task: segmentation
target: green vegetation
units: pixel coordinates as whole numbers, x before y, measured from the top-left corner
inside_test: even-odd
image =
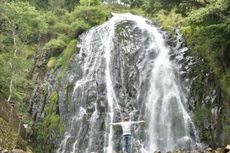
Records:
[[[0,94],[8,100],[14,100],[18,101],[16,108],[27,116],[25,122],[33,123],[32,126],[33,132],[31,136],[33,141],[32,145],[35,151],[40,152],[47,150],[51,151],[56,147],[55,140],[63,130],[63,125],[61,125],[57,106],[58,93],[55,90],[51,95],[48,104],[44,103],[44,111],[45,115],[42,121],[32,121],[31,117],[27,113],[30,98],[35,87],[43,78],[46,72],[60,69],[58,76],[59,81],[68,68],[72,55],[78,51],[76,47],[78,36],[92,27],[104,23],[111,16],[111,12],[130,12],[134,14],[145,16],[151,19],[156,20],[167,30],[172,32],[174,27],[180,27],[182,32],[187,40],[187,44],[192,48],[190,54],[198,57],[204,61],[197,65],[193,69],[191,77],[196,76],[196,80],[192,92],[195,97],[196,108],[194,117],[196,125],[201,130],[201,139],[210,143],[211,132],[206,129],[202,122],[205,119],[210,119],[211,112],[204,109],[211,109],[212,105],[209,103],[203,106],[202,102],[207,93],[206,88],[205,81],[207,77],[205,73],[212,72],[215,87],[221,94],[221,98],[219,105],[224,109],[218,119],[218,127],[225,123],[224,130],[226,134],[230,135],[230,121],[224,111],[230,108],[230,51],[230,1],[224,0],[172,0],[168,1],[164,0],[122,0],[131,7],[126,7],[118,5],[104,5],[101,0],[13,0],[4,0],[0,2],[0,89]],[[47,133],[52,133],[52,140],[50,137]]]
[[[70,59],[75,52],[76,52],[76,48],[77,42],[76,40],[72,40],[72,42],[71,40],[67,47],[64,51],[62,56],[60,57],[58,61],[57,66],[61,66],[62,68],[62,70],[58,77],[59,78],[61,78],[64,74],[70,62]]]
[[[33,131],[31,135],[32,141],[31,139],[32,143],[31,145],[34,147],[34,151],[39,152],[43,151],[44,152],[52,152],[57,146],[56,147],[57,144],[55,143],[57,139],[64,131],[64,125],[60,123],[60,118],[58,112],[58,93],[55,91],[53,91],[50,96],[50,101],[48,105],[46,107],[44,111],[45,115],[46,114],[44,119],[43,122],[39,123],[34,123],[32,127],[32,131]]]
[[[0,145],[1,147],[9,150],[13,149],[17,147],[26,151],[27,150],[26,146],[26,142],[19,136],[18,135],[15,131],[16,130],[13,130],[7,122],[1,118],[0,119],[0,132],[1,130],[0,139]]]
[[[8,124],[8,123],[1,118],[0,119],[0,129],[1,133],[0,138],[0,143],[1,147],[8,149],[12,149],[16,146],[17,138],[18,137],[16,132],[14,132],[14,131]]]

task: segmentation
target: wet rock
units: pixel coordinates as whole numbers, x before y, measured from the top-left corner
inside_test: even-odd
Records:
[[[197,150],[192,150],[191,153],[203,153],[203,151]],[[188,151],[188,153],[189,153],[189,152]]]
[[[227,145],[224,149],[224,153],[226,153],[230,152],[230,145]]]
[[[20,149],[14,149],[9,153],[24,153],[24,151]]]
[[[205,152],[206,153],[212,153],[213,149],[211,148],[207,148]]]
[[[149,95],[149,91],[151,84],[150,80],[156,59],[161,49],[154,46],[159,46],[153,43],[157,39],[149,29],[144,29],[140,28],[136,25],[136,21],[127,20],[116,23],[115,32],[110,33],[110,29],[112,25],[96,27],[81,36],[79,44],[80,48],[80,52],[73,55],[70,66],[58,86],[59,94],[58,101],[61,119],[69,123],[59,147],[66,153],[70,152],[83,153],[87,147],[87,152],[96,152],[100,153],[104,152],[105,147],[107,146],[110,138],[113,142],[113,151],[120,152],[124,147],[121,141],[122,132],[120,127],[114,127],[112,137],[108,134],[112,131],[108,123],[120,121],[125,116],[129,114],[132,119],[136,120],[140,119],[140,116],[145,116],[148,120],[145,103],[146,99]],[[191,141],[190,136],[184,135],[182,131],[184,124],[173,124],[179,126],[173,129],[175,134],[172,139],[179,146],[186,146],[186,149],[190,149]],[[148,136],[143,133],[145,126],[134,125],[140,127],[135,130],[135,136],[141,143],[146,141]],[[165,144],[168,137],[166,132],[159,132],[159,137],[163,138],[156,143],[160,144],[158,148],[165,152]],[[160,109],[165,90],[163,89],[159,78],[156,85],[159,89],[159,109]],[[182,113],[169,120],[177,122],[184,119]],[[103,41],[109,41],[111,33],[113,37],[111,46]],[[180,53],[175,53],[170,60],[175,60]],[[175,109],[177,111],[176,98],[172,97],[170,101],[175,101]],[[165,128],[165,126],[157,126],[165,123],[153,125],[160,129]],[[178,63],[184,62],[183,59],[178,59]],[[139,148],[134,145],[134,152]],[[172,115],[167,116],[171,116],[177,112],[172,110]],[[165,88],[171,88],[171,83]],[[105,53],[109,51],[109,58]],[[190,133],[195,132],[191,128]],[[71,87],[68,91],[67,85]],[[136,113],[131,113],[137,109]],[[155,153],[160,153],[160,151],[155,151]],[[163,72],[162,76],[166,76]],[[109,40],[104,40],[105,37]],[[176,144],[169,144],[173,146]],[[191,125],[185,126],[190,127]]]
[[[178,149],[174,151],[172,152],[174,153],[183,153],[183,151],[179,149]]]
[[[5,149],[1,150],[1,153],[9,153],[9,151]]]
[[[230,145],[227,145],[225,148],[225,150],[230,151]]]
[[[160,150],[156,150],[156,151],[153,152],[155,153],[161,153],[161,151]],[[169,152],[168,151],[168,153],[169,153]]]
[[[216,153],[222,153],[223,152],[222,148],[217,148],[216,151]]]

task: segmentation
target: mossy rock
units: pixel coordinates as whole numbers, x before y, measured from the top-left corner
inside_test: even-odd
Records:
[[[6,121],[1,118],[0,119],[0,147],[8,150],[12,150],[16,145],[17,139],[18,139],[18,135],[16,133],[9,125]]]
[[[17,148],[21,149],[25,151],[27,150],[27,144],[25,140],[24,140],[19,136],[17,140],[16,147]]]

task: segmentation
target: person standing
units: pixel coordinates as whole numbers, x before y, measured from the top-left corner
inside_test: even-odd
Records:
[[[129,117],[125,117],[124,120],[124,121],[116,123],[109,123],[112,125],[116,125],[114,126],[118,125],[122,127],[123,137],[124,138],[125,150],[127,153],[131,153],[131,128],[132,124],[136,124],[145,122],[143,120],[141,121],[129,121]]]

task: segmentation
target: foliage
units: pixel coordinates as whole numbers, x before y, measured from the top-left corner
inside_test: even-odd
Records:
[[[80,0],[80,5],[85,6],[91,6],[100,5],[101,4],[101,0]]]
[[[75,6],[80,3],[80,0],[65,0],[64,2],[64,6],[68,9],[66,10],[73,11]]]
[[[7,30],[12,32],[13,31],[17,32],[20,38],[24,41],[31,41],[31,39],[29,38],[38,37],[38,34],[46,32],[47,25],[44,21],[44,19],[35,8],[29,5],[29,3],[23,2],[11,2],[9,3],[4,3],[3,8],[3,20],[5,30]]]
[[[144,0],[143,6],[142,6],[146,13],[148,13],[152,15],[158,11],[162,9],[162,5],[160,3],[156,1],[146,0],[145,2]]]
[[[156,20],[160,23],[161,26],[168,30],[170,30],[174,27],[178,27],[181,23],[183,20],[182,16],[181,15],[181,14],[176,13],[176,10],[174,9],[170,11],[168,11],[162,10],[158,12],[157,16],[153,18]]]
[[[71,26],[70,30],[70,34],[71,38],[76,38],[83,32],[89,29],[90,27],[90,25],[86,23],[82,20],[77,20],[79,21],[74,22],[69,26]]]
[[[33,131],[30,137],[31,137],[32,141],[32,145],[35,146],[34,150],[38,152],[42,152],[40,151],[47,152],[52,152],[57,146],[56,139],[61,135],[59,134],[63,133],[64,127],[65,126],[60,123],[60,120],[58,112],[58,93],[55,91],[53,91],[50,96],[50,101],[48,106],[46,106],[45,111],[46,115],[43,121],[43,122],[38,123],[34,123],[32,126],[32,131]]]
[[[230,59],[230,55],[228,51],[230,44],[230,29],[229,27],[230,21],[224,17],[229,14],[228,9],[230,8],[229,1],[226,5],[226,1],[219,0],[210,4],[206,7],[196,11],[185,20],[187,22],[183,28],[183,31],[188,41],[188,43],[193,45],[193,52],[198,55],[204,58],[208,63],[208,64],[214,72],[216,77],[219,84],[225,92],[226,96],[230,98],[230,92],[229,94],[230,87],[225,85],[230,83],[228,78],[229,78],[228,74],[230,66],[229,59]]]
[[[106,17],[110,15],[108,9],[102,5],[98,6],[89,6],[91,7],[85,6],[80,6],[76,7],[76,9],[71,13],[70,20],[73,21],[77,19],[81,21],[85,21],[83,22],[91,26],[93,26],[101,24],[106,21]]]
[[[56,39],[53,39],[46,43],[44,47],[45,50],[52,52],[53,57],[54,56],[57,55],[59,55],[66,46],[66,44],[64,40],[62,40],[66,38],[61,36]]]
[[[27,74],[29,68],[28,67],[31,63],[31,61],[25,60],[34,53],[34,42],[37,42],[40,35],[46,32],[47,26],[42,15],[40,15],[38,11],[33,7],[28,4],[30,3],[24,2],[10,2],[8,3],[4,3],[0,6],[2,11],[1,18],[1,22],[2,28],[1,26],[0,41],[5,45],[1,45],[1,55],[2,59],[0,59],[1,63],[4,63],[5,67],[2,67],[1,75],[0,75],[2,87],[1,86],[0,91],[6,98],[10,93],[10,82],[12,79],[12,99],[21,101],[28,96],[26,93],[31,91],[31,81],[26,78]]]
[[[209,136],[208,136],[210,131],[209,130],[207,127],[208,126],[201,123],[203,123],[202,121],[206,120],[206,121],[210,120],[209,118],[210,114],[209,109],[205,108],[207,107],[202,106],[198,106],[194,114],[194,121],[197,128],[201,131],[203,131],[199,133],[201,133],[201,137],[200,137],[202,142],[209,141]]]
[[[10,76],[10,72],[8,71],[9,67],[9,64],[8,66],[7,61],[9,58],[7,54],[2,54],[4,53],[0,52],[0,66],[1,64],[0,69],[0,83],[1,81],[0,88],[0,94],[5,97],[7,97],[9,92],[9,88],[8,87],[9,81],[10,81],[8,76]]]
[[[69,33],[70,25],[65,23],[59,22],[58,22],[53,26],[53,30],[57,32],[58,33],[68,34]]]
[[[66,70],[70,62],[70,60],[72,56],[76,51],[77,40],[76,42],[76,40],[72,40],[72,42],[71,40],[67,47],[64,51],[61,57],[60,57],[56,66],[59,67],[61,66],[62,70],[58,77],[60,79],[62,77]]]
[[[224,99],[219,102],[219,107],[223,107],[223,111],[218,116],[217,123],[217,131],[223,129],[222,126],[229,127],[230,123],[223,118],[230,114],[226,114],[229,106],[228,102],[230,99],[230,78],[230,73],[229,75],[230,67],[230,56],[229,51],[230,41],[230,36],[229,23],[230,25],[229,17],[230,13],[229,11],[230,5],[230,1],[218,0],[215,1],[211,1],[203,7],[191,11],[189,15],[185,19],[183,24],[182,31],[187,39],[188,44],[192,45],[192,53],[197,56],[203,58],[209,71],[213,72],[217,88],[217,89],[222,91]],[[201,132],[200,134],[201,138],[205,142],[214,144],[213,135],[210,129],[205,129],[204,127],[200,127],[198,123],[197,125]],[[202,100],[202,96],[205,95],[205,84],[204,79],[200,79],[200,84],[195,84],[198,89],[200,100]],[[204,112],[199,112],[200,106],[196,106],[196,115]],[[201,72],[193,72],[198,75],[198,79]],[[229,134],[226,127],[226,131],[224,133]],[[205,114],[210,117],[211,113]],[[211,105],[207,108],[211,109]],[[199,118],[195,120],[199,122]],[[204,78],[208,76],[203,76]],[[201,118],[200,124],[202,120]]]

